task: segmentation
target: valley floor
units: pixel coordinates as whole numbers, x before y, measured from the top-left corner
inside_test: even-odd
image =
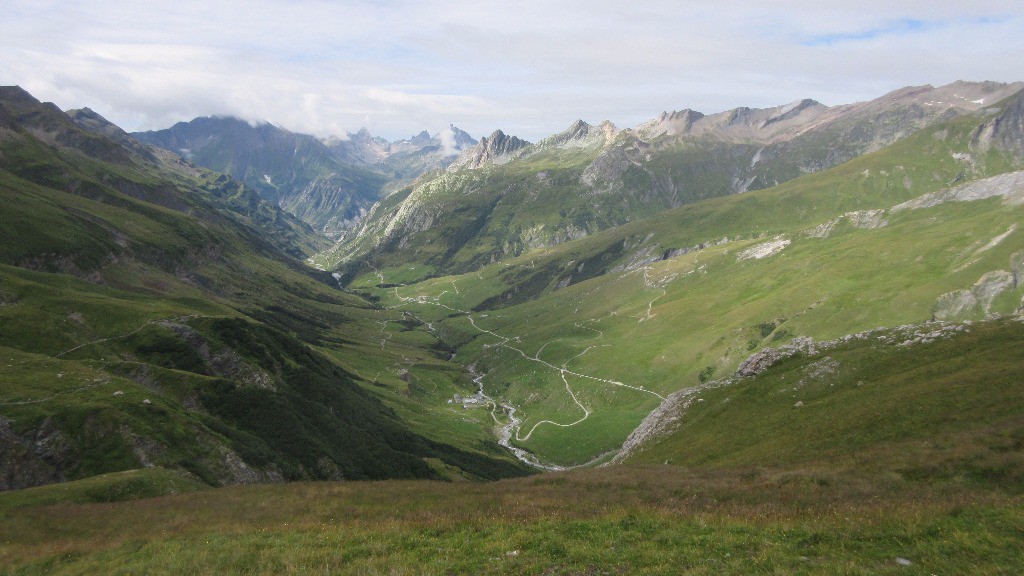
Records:
[[[309,483],[232,487],[117,502],[98,502],[142,493],[167,479],[153,469],[0,495],[0,563],[7,574],[306,574],[711,574],[734,573],[924,574],[1012,574],[1024,563],[1024,498],[962,483],[924,485],[885,475],[869,476],[854,470],[686,469],[668,466],[616,467],[477,484],[402,481]]]

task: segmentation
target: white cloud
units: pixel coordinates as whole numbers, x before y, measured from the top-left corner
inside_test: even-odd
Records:
[[[181,0],[170,6],[149,2],[32,2],[8,0],[0,27],[0,84],[20,84],[38,97],[66,108],[89,106],[128,129],[159,128],[200,115],[233,114],[252,120],[268,120],[291,129],[324,135],[366,128],[390,138],[406,137],[421,130],[440,131],[451,122],[478,137],[498,128],[534,140],[561,130],[577,118],[632,126],[665,110],[687,108],[714,112],[742,105],[770,106],[809,96],[832,105],[871,98],[904,85],[971,80],[1024,81],[1024,13],[1018,1],[862,1],[843,6],[807,0],[742,1],[720,0],[624,2],[527,0],[523,2],[408,0],[339,2],[323,0],[238,2]]]

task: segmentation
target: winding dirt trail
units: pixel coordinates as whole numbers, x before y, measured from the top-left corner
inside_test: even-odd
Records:
[[[660,290],[661,294],[648,302],[647,306],[646,315],[638,320],[637,324],[641,324],[646,321],[653,319],[652,309],[655,302],[666,295],[667,291],[663,287],[656,284],[651,281],[649,276],[650,266],[643,267],[643,280],[646,287],[653,289],[655,288]]]
[[[65,395],[86,391],[107,384],[111,381],[111,375],[103,370],[112,362],[108,360],[97,368],[92,368],[94,375],[100,375],[90,383],[75,388],[58,391],[51,395],[46,397],[0,403],[0,406],[28,405],[46,402]],[[134,335],[151,326],[163,324],[168,322],[177,323],[184,323],[191,319],[203,317],[197,314],[167,318],[158,318],[148,320],[134,330],[121,334],[92,340],[75,346],[54,355],[54,359],[61,358],[68,354],[86,347],[106,342],[127,338]],[[59,378],[64,375],[60,372],[57,377]],[[26,361],[22,361],[23,366]]]
[[[81,344],[57,354],[53,357],[59,358],[85,347],[101,343],[129,337],[138,333],[152,325],[166,322],[183,323],[190,319],[197,318],[201,316],[194,314],[190,315],[170,318],[161,318],[149,320],[134,330],[123,334],[94,340]]]
[[[440,301],[441,296],[451,292],[446,290],[434,297],[421,296],[409,297],[401,295],[396,285],[393,292],[400,304],[390,307],[391,309],[413,305],[423,305],[436,306],[460,314],[466,318],[472,327],[480,333],[491,336],[499,341],[495,346],[502,347],[516,353],[526,361],[535,363],[558,373],[570,398],[583,413],[582,417],[572,422],[564,423],[551,420],[542,420],[535,423],[526,434],[522,435],[522,421],[515,415],[516,409],[509,404],[499,402],[485,395],[482,381],[485,375],[479,374],[468,368],[479,390],[480,395],[490,403],[492,418],[499,427],[498,436],[499,444],[509,450],[521,461],[529,465],[548,470],[564,470],[568,468],[541,462],[535,455],[512,444],[512,438],[519,442],[528,441],[539,426],[545,425],[567,428],[578,425],[588,419],[593,411],[583,404],[569,383],[568,376],[628,389],[657,397],[663,403],[666,397],[645,388],[624,383],[620,381],[582,373],[567,368],[567,364],[596,348],[611,347],[611,344],[594,344],[557,366],[540,357],[544,348],[559,339],[548,340],[541,345],[533,357],[511,342],[524,342],[521,336],[507,337],[477,325],[477,318],[486,318],[487,314],[477,314],[476,319],[473,312],[453,307]],[[603,331],[576,323],[578,327],[594,331],[599,339],[604,337]],[[503,423],[495,413],[501,408],[509,420]],[[374,267],[374,272],[382,283],[386,284],[383,274]],[[645,284],[653,288],[661,288],[649,281],[645,268]],[[586,466],[607,456],[603,454],[591,461],[580,466]],[[454,280],[451,284],[456,294],[460,294]],[[648,305],[648,318],[652,317],[650,311],[653,301]],[[434,330],[433,324],[425,323],[430,331]]]
[[[591,412],[587,407],[582,404],[571,389],[563,371],[560,375],[564,383],[567,392],[576,404],[584,413],[583,417],[569,424],[555,422],[550,420],[542,420],[535,423],[528,433],[524,436],[520,436],[518,428],[515,435],[516,440],[521,442],[528,441],[536,429],[543,424],[547,424],[562,427],[571,427],[583,422],[590,416]]]

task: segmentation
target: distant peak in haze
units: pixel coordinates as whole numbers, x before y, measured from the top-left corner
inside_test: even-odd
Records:
[[[449,124],[448,128],[438,133],[435,137],[441,142],[443,150],[448,154],[455,155],[477,144],[479,142],[466,132],[460,129],[453,124]]]

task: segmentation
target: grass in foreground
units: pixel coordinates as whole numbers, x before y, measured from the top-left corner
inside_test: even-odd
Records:
[[[86,573],[219,574],[322,573],[339,574],[613,574],[828,573],[853,574],[1011,574],[1024,562],[1024,502],[1020,497],[953,484],[919,484],[891,476],[866,476],[856,471],[738,469],[716,470],[654,466],[618,467],[479,484],[395,481],[368,483],[305,483],[227,488],[115,503],[89,504],[25,498],[28,491],[0,494],[0,560],[9,574],[81,574]]]

